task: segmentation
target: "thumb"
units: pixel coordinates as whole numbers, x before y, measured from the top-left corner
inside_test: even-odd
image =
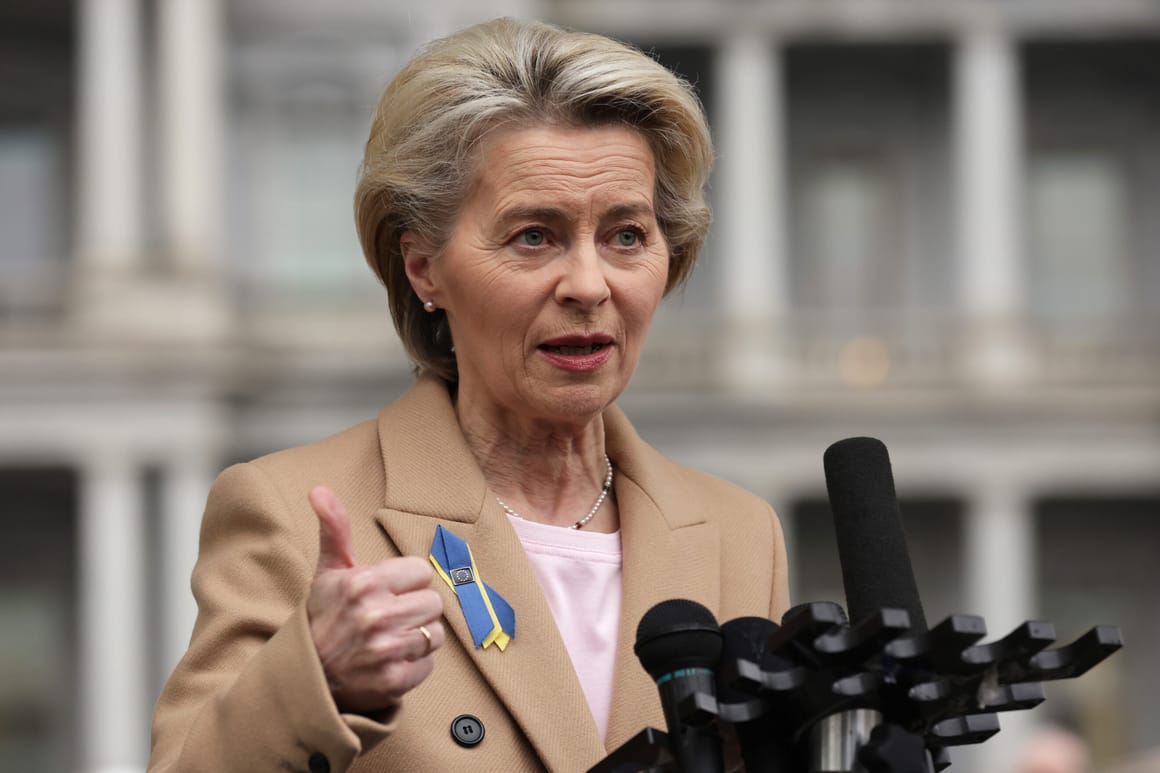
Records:
[[[347,569],[355,566],[351,544],[351,533],[349,519],[345,507],[332,490],[324,486],[315,486],[308,494],[309,501],[319,519],[320,533],[320,547],[318,563],[318,572],[329,569]]]

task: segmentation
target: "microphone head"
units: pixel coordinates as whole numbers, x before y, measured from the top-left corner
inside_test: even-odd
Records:
[[[721,625],[723,641],[718,684],[718,696],[720,700],[728,702],[738,702],[748,700],[751,696],[727,684],[721,678],[727,664],[742,659],[755,663],[765,670],[770,671],[784,670],[793,667],[791,663],[768,652],[767,647],[769,640],[780,627],[771,620],[758,617],[740,617],[727,621]]]
[[[646,671],[655,679],[682,668],[703,668],[715,670],[720,659],[723,645],[721,630],[713,614],[701,604],[687,599],[672,599],[655,604],[642,618],[638,626],[634,650]]]
[[[769,639],[779,628],[778,624],[769,619],[758,617],[739,617],[721,624],[721,631],[724,638],[722,658],[742,658],[760,664],[766,652]]]
[[[856,437],[838,441],[825,450],[824,465],[828,493],[833,514],[849,618],[854,625],[884,607],[901,608],[908,612],[913,630],[924,632],[926,625],[902,526],[889,456],[885,445],[875,438]]]

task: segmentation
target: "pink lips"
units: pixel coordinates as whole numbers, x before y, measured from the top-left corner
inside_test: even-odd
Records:
[[[601,335],[591,336],[564,336],[549,340],[539,345],[538,350],[549,362],[561,369],[578,372],[585,372],[597,370],[609,359],[613,350],[613,338]]]

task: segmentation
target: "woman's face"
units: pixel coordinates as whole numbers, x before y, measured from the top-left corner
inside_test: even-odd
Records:
[[[482,400],[484,405],[535,422],[581,424],[591,420],[623,391],[634,371],[651,321],[664,292],[670,254],[654,211],[655,168],[652,150],[639,134],[625,127],[569,128],[542,126],[498,130],[481,147],[476,179],[444,252],[431,259],[422,256],[409,235],[403,238],[408,272],[418,294],[446,311],[454,343],[459,373],[459,400]]]

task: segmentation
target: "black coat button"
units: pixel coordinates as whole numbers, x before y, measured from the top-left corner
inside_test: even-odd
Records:
[[[482,741],[485,733],[483,723],[476,717],[469,714],[462,714],[453,720],[451,726],[451,733],[456,742],[464,747],[473,747]]]
[[[330,764],[328,758],[323,754],[319,752],[314,752],[309,756],[308,765],[310,773],[330,773]]]

